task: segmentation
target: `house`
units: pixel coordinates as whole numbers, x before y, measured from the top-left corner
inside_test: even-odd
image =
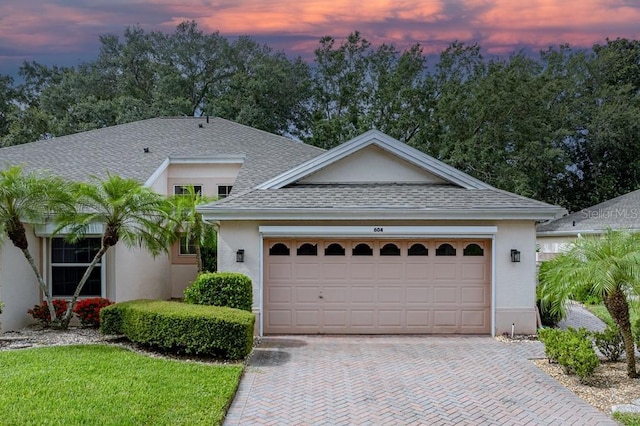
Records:
[[[0,162],[47,170],[74,181],[108,172],[139,180],[159,193],[170,195],[189,183],[200,187],[204,194],[224,197],[219,201],[198,208],[204,219],[218,226],[218,270],[242,272],[252,277],[258,328],[260,334],[332,333],[339,334],[413,334],[436,333],[497,334],[515,329],[517,333],[535,333],[535,223],[561,215],[562,208],[498,190],[378,131],[370,131],[328,151],[217,118],[157,118],[1,149]],[[108,254],[95,278],[91,293],[120,301],[138,298],[177,298],[195,275],[194,257],[179,243],[169,255],[154,259],[144,252],[117,246]],[[1,322],[7,330],[25,324],[26,310],[41,299],[22,253],[5,243],[0,254],[0,298],[7,303]],[[75,269],[84,266],[81,256],[65,265],[56,251],[83,253],[92,248],[90,239],[76,252],[44,226],[33,225],[29,242],[53,292],[65,296],[64,277],[75,283]]]
[[[538,260],[547,260],[562,252],[565,247],[581,235],[598,235],[604,233],[607,229],[640,231],[640,189],[604,202],[538,225],[537,232]]]

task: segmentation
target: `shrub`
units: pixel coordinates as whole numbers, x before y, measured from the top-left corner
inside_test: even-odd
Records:
[[[603,300],[601,296],[593,293],[592,291],[593,287],[590,283],[586,285],[583,285],[575,289],[572,294],[571,298],[574,300],[584,304],[589,304],[591,305],[603,303]]]
[[[545,353],[550,360],[556,360],[565,370],[569,374],[575,374],[583,381],[592,376],[599,364],[599,360],[596,354],[591,341],[589,332],[583,328],[577,330],[569,328],[565,331],[554,329],[547,329],[543,330],[538,334],[545,345]]]
[[[123,334],[133,342],[176,353],[203,354],[232,359],[240,359],[246,357],[251,351],[253,343],[254,314],[227,307],[203,306],[168,301],[138,300],[119,303],[101,309],[101,333],[106,334]]]
[[[617,326],[609,324],[602,332],[593,332],[594,342],[599,351],[610,361],[614,362],[619,360],[624,353],[625,347],[624,342]]]
[[[100,324],[100,311],[101,309],[114,303],[113,301],[100,297],[92,298],[78,300],[73,311],[78,317],[82,325],[90,327],[98,327]]]
[[[222,306],[245,310],[251,312],[252,304],[252,286],[251,279],[245,275],[237,273],[217,273],[204,273],[199,275],[192,285],[185,289],[184,294],[184,302],[192,304]]]
[[[27,311],[30,315],[42,325],[47,326],[51,325],[51,316],[49,310],[47,301],[43,301],[40,305],[36,305],[31,309]],[[57,319],[64,315],[64,314],[67,309],[67,301],[63,299],[54,299],[52,302],[54,307]]]

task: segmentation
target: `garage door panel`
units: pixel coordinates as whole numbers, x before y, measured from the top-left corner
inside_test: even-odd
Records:
[[[321,290],[321,287],[316,285],[317,286],[298,287],[294,287],[294,292],[295,296],[294,300],[295,304],[309,304],[307,303],[317,304]]]
[[[345,262],[328,262],[326,261],[321,264],[322,273],[321,277],[326,280],[344,280],[348,279],[348,264]],[[323,259],[327,259],[324,256]]]
[[[421,304],[428,303],[432,299],[431,294],[433,288],[424,286],[420,287],[416,286],[412,286],[410,287],[406,287],[406,298],[407,304],[414,304],[418,303]]]
[[[409,309],[406,312],[406,322],[407,328],[414,330],[418,328],[424,329],[425,332],[431,325],[430,316],[431,318],[431,311],[428,309],[413,310]]]
[[[452,262],[439,262],[434,264],[434,279],[441,281],[454,281],[458,279],[459,264]]]
[[[434,327],[457,327],[458,323],[458,309],[436,309],[433,313],[433,323]]]
[[[371,286],[352,286],[350,289],[351,303],[371,303],[375,302],[375,287]]]
[[[391,281],[396,280],[394,281],[402,282],[404,278],[404,265],[401,263],[382,263],[382,262],[378,264],[378,277],[383,280]]]
[[[382,305],[392,303],[396,304],[405,301],[405,294],[404,289],[395,287],[378,287],[378,303]]]
[[[400,309],[392,310],[380,309],[378,312],[378,325],[381,327],[392,327],[401,328],[403,324],[404,320],[404,310]]]
[[[299,256],[294,248],[289,255],[271,255],[265,250],[263,283],[265,310],[264,331],[268,334],[295,334],[336,333],[340,334],[455,333],[486,334],[490,332],[491,241],[475,241],[483,249],[483,253],[462,250],[472,241],[448,241],[457,251],[455,256],[436,255],[436,248],[445,243],[445,240],[403,241],[365,241],[317,239],[303,242],[318,245],[317,256]],[[351,249],[362,242],[372,248],[373,255],[353,256]],[[282,241],[265,241],[265,249],[283,241],[288,247],[299,247],[303,240],[286,239]],[[380,255],[383,244],[395,244],[400,250],[400,255]],[[344,254],[334,250],[335,256],[325,256],[325,248],[334,242],[345,248]],[[417,243],[424,245],[422,250],[414,250],[412,256],[408,256],[408,249]],[[384,249],[383,254],[397,254],[397,251]]]
[[[320,311],[317,309],[312,309],[308,310],[302,309],[297,309],[295,312],[295,325],[298,326],[316,327],[319,323],[320,319]]]
[[[324,303],[337,303],[335,302],[344,303],[349,303],[349,291],[347,287],[343,286],[324,286],[322,290],[322,299]]]
[[[483,328],[487,326],[486,321],[486,310],[461,310],[461,326],[464,327],[479,328]]]
[[[323,314],[324,316],[323,321],[323,325],[331,327],[340,327],[344,329],[348,324],[348,311],[345,309],[324,309]]]
[[[268,268],[267,272],[269,280],[290,280],[293,278],[292,271],[292,267],[291,263],[271,263]]]
[[[316,262],[315,263],[307,262],[302,263],[295,263],[293,266],[295,280],[299,282],[301,281],[310,280],[317,281],[320,276],[321,265]]]
[[[472,280],[485,281],[487,277],[487,273],[486,272],[487,268],[485,263],[463,263],[461,266],[461,280]]]
[[[477,306],[488,306],[488,293],[485,287],[479,286],[475,286],[473,287],[463,287],[459,290],[461,295],[460,302],[462,304],[473,304]]]
[[[292,295],[292,288],[289,286],[273,286],[268,289],[267,295],[267,300],[269,304],[273,304],[284,303],[290,304],[292,301],[291,293]]]
[[[439,286],[433,288],[433,304],[452,304],[457,303],[458,295],[458,287],[447,287]]]
[[[352,309],[350,315],[351,313],[351,326],[354,327],[368,328],[368,329],[373,327],[375,323],[374,319],[375,311],[372,309]]]
[[[407,281],[425,281],[431,279],[431,270],[432,265],[426,262],[416,263],[410,261],[405,264],[405,272]]]
[[[376,265],[372,262],[362,263],[364,262],[352,262],[350,269],[350,278],[353,280],[371,280],[375,277],[376,271]]]

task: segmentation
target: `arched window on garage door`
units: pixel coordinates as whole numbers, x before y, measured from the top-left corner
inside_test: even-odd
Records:
[[[484,252],[483,248],[479,245],[474,243],[471,243],[464,248],[463,253],[464,256],[483,256]]]
[[[324,251],[325,256],[344,256],[345,254],[345,248],[341,245],[338,243],[330,243],[325,249],[325,253]]]
[[[436,256],[456,256],[456,250],[452,245],[447,243],[442,243],[436,250]]]
[[[352,255],[355,256],[371,256],[373,255],[373,251],[372,247],[365,243],[360,243],[355,246],[352,251]]]
[[[401,255],[400,248],[395,244],[391,243],[387,243],[381,248],[380,249],[380,256],[399,256]]]
[[[270,247],[269,251],[269,255],[272,256],[289,256],[290,254],[290,250],[288,246],[286,244],[282,243],[276,243]]]
[[[408,251],[408,256],[428,256],[428,249],[425,245],[418,243],[412,244]]]
[[[317,256],[317,244],[305,243],[304,242],[297,250],[297,256]]]

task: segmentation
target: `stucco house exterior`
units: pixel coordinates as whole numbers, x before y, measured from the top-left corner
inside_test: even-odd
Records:
[[[560,253],[572,242],[581,235],[599,235],[604,233],[607,229],[636,231],[640,230],[640,190],[636,190],[604,202],[564,216],[539,224],[537,228],[538,261],[542,261],[550,259]]]
[[[204,219],[218,226],[218,270],[245,273],[252,278],[259,334],[414,334],[437,333],[496,334],[510,331],[513,324],[517,333],[535,333],[535,274],[536,222],[560,216],[564,209],[496,189],[374,129],[328,151],[218,118],[158,118],[0,149],[0,164],[23,164],[26,169],[46,169],[67,179],[81,180],[110,173],[136,179],[163,195],[178,193],[185,184],[198,185],[204,194],[223,198],[199,209]],[[195,261],[186,244],[176,244],[169,255],[153,258],[145,252],[118,245],[108,253],[87,291],[118,301],[134,299],[180,297],[187,284],[195,278]],[[54,295],[63,296],[87,261],[82,254],[93,250],[91,238],[76,248],[51,234],[51,226],[35,224],[29,229],[30,247]],[[0,320],[4,330],[19,328],[29,321],[26,310],[42,299],[23,255],[7,241],[0,250],[0,299],[7,304]]]

